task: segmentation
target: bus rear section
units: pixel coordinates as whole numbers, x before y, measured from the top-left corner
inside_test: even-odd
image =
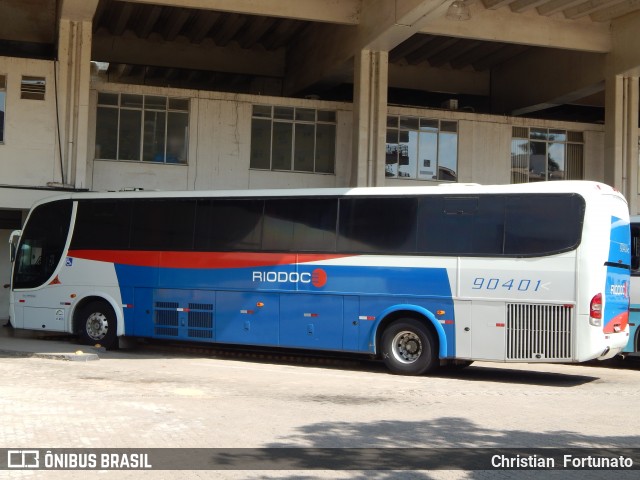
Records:
[[[614,192],[601,194],[601,199],[595,199],[589,204],[586,211],[582,245],[579,252],[577,269],[578,287],[576,354],[576,361],[585,361],[595,357],[601,360],[611,358],[622,351],[629,339],[629,311],[631,255],[630,224],[627,204],[621,194]]]
[[[629,338],[627,343],[623,350],[623,355],[640,352],[640,249],[640,216],[635,216],[631,218],[631,267],[630,290],[629,323]]]

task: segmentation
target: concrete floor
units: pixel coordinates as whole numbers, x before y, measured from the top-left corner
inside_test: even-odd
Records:
[[[640,437],[635,405],[640,401],[640,362],[628,361],[620,368],[602,365],[504,365],[479,363],[461,372],[443,372],[431,377],[401,377],[388,374],[381,365],[346,361],[332,367],[244,359],[214,358],[176,353],[157,353],[143,347],[132,351],[98,352],[99,361],[80,362],[55,360],[51,353],[73,353],[81,347],[69,341],[38,340],[22,333],[14,337],[4,328],[0,340],[0,445],[8,448],[101,447],[275,447],[294,446],[317,447],[640,447]],[[110,478],[318,478],[495,478],[567,478],[568,472],[471,472],[449,471],[427,472],[153,472],[100,472]],[[87,478],[87,472],[4,472],[12,477]],[[603,472],[574,472],[576,478],[604,478]]]

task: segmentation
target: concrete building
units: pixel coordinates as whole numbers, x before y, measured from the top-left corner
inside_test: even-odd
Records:
[[[616,186],[628,197],[633,214],[639,211],[638,139],[640,55],[640,3],[636,0],[169,0],[5,0],[0,3],[0,161],[0,245],[5,245],[10,229],[17,228],[30,204],[61,189],[117,190],[127,188],[174,190],[245,188],[409,185],[451,182],[501,183],[591,178]],[[0,247],[0,279],[8,280],[8,263],[5,246]],[[7,314],[7,290],[0,291],[0,318]]]

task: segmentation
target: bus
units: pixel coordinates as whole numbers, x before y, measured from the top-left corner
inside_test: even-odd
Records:
[[[631,238],[631,269],[630,292],[629,325],[629,340],[622,353],[624,356],[631,354],[640,352],[640,329],[638,328],[640,324],[640,216],[634,216],[630,218]]]
[[[456,185],[425,187],[230,191],[73,193],[39,202],[31,209],[22,232],[14,237],[10,316],[14,328],[75,333],[83,343],[115,348],[123,337],[133,337],[364,354],[381,358],[393,373],[419,375],[443,365],[465,366],[476,360],[502,362],[575,362],[609,358],[619,353],[628,341],[628,290],[630,275],[629,211],[623,195],[600,183],[567,181],[517,185],[480,186]]]

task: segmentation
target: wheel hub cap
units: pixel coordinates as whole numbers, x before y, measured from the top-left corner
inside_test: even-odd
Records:
[[[406,331],[401,331],[393,338],[393,355],[399,362],[407,364],[415,362],[422,354],[422,344],[420,338],[414,332]]]
[[[102,340],[106,336],[108,329],[109,324],[107,319],[105,315],[99,312],[95,312],[88,317],[86,324],[86,331],[89,337],[93,340]]]

